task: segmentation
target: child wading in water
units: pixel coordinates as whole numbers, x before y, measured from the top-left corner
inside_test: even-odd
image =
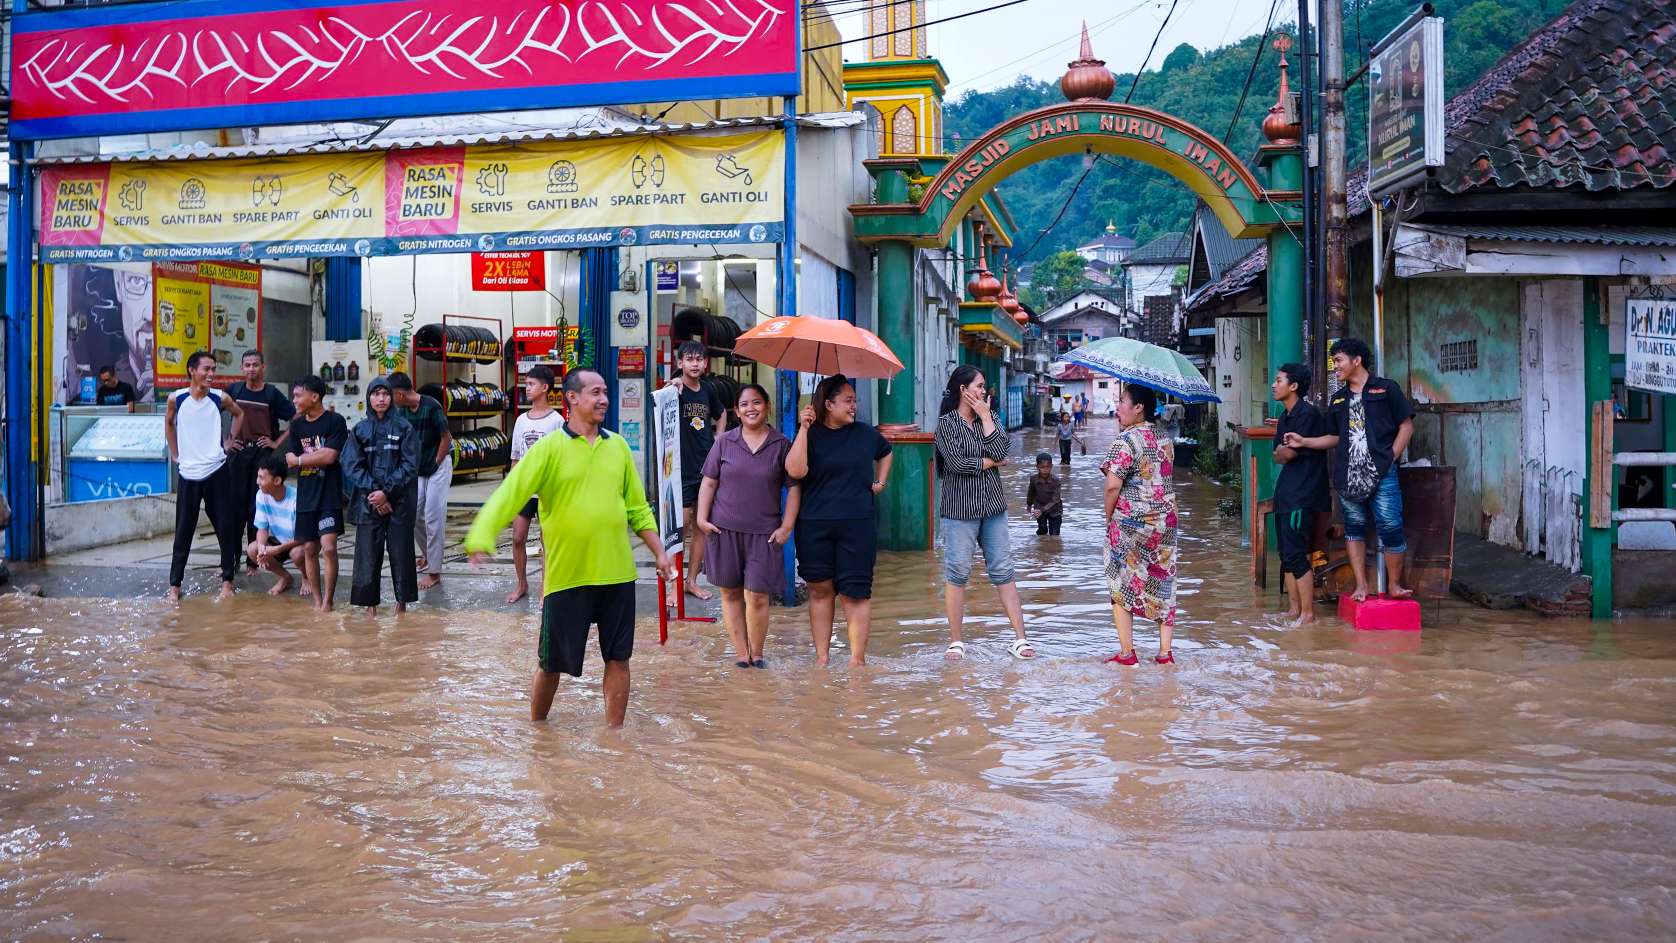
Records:
[[[1063,512],[1060,480],[1052,473],[1052,456],[1043,451],[1036,456],[1036,475],[1031,478],[1027,492],[1027,509],[1037,521],[1037,535],[1060,535]]]

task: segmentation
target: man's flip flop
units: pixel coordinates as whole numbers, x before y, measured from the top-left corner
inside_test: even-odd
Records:
[[[946,660],[954,661],[963,660],[965,648],[963,641],[953,641],[949,646],[945,653]]]
[[[1020,638],[1014,640],[1009,647],[1009,651],[1015,658],[1024,659],[1030,659],[1036,657],[1036,653],[1029,639],[1025,638]]]

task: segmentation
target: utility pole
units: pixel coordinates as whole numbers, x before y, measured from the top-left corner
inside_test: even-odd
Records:
[[[1346,122],[1342,0],[1319,0],[1319,24],[1324,97],[1323,108],[1323,188],[1325,311],[1324,324],[1320,329],[1313,326],[1316,362],[1311,367],[1320,370],[1325,366],[1325,346],[1330,340],[1346,336],[1348,299],[1346,157]]]
[[[1319,199],[1315,189],[1316,173],[1314,168],[1318,130],[1315,102],[1314,64],[1311,60],[1310,0],[1298,0],[1298,44],[1301,85],[1299,114],[1303,152],[1302,197],[1303,224],[1302,239],[1304,267],[1302,327],[1305,333],[1303,348],[1312,372],[1318,372],[1324,359],[1314,347],[1314,325],[1320,320],[1320,308],[1317,301],[1321,271],[1321,258],[1317,250],[1320,213]]]

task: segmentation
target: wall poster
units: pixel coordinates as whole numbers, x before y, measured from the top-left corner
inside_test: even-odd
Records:
[[[245,350],[260,349],[261,297],[261,271],[259,266],[220,262],[188,263],[164,262],[153,266],[153,291],[155,298],[155,376],[157,385],[168,388],[187,384],[186,364],[192,353],[203,349],[216,359],[216,378],[231,381],[241,378],[240,359]]]

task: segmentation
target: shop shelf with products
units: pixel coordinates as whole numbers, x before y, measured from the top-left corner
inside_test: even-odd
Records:
[[[468,315],[444,314],[442,322],[424,325],[415,332],[411,362],[413,378],[421,393],[437,399],[444,406],[455,441],[454,460],[456,477],[505,472],[509,466],[511,399],[507,394],[500,365],[503,326],[499,319]]]
[[[530,369],[537,366],[545,366],[552,370],[556,381],[549,395],[549,403],[563,412],[564,402],[560,386],[568,370],[568,362],[565,356],[566,349],[573,349],[579,338],[577,327],[560,323],[554,326],[533,326],[515,327],[506,347],[506,365],[508,396],[514,415],[530,408],[523,384]]]

